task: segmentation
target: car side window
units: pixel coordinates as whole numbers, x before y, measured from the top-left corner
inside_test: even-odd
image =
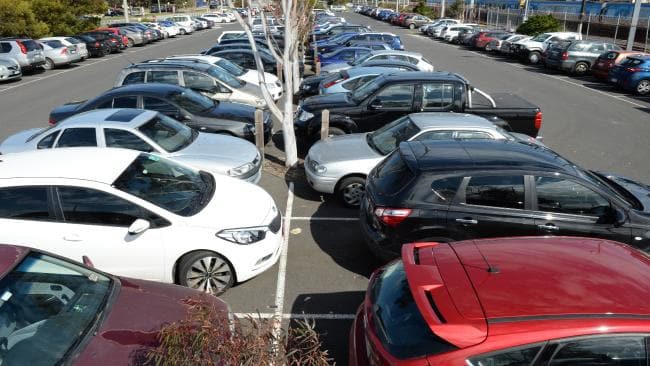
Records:
[[[123,148],[141,151],[146,152],[153,152],[154,148],[141,138],[130,132],[125,130],[105,128],[104,131],[106,147],[119,148]]]
[[[12,47],[10,43],[6,42],[0,42],[0,53],[7,53],[11,51]]]
[[[122,85],[135,84],[144,83],[145,81],[145,73],[146,72],[143,71],[139,72],[134,72],[127,75],[122,82]]]
[[[619,55],[618,52],[608,52],[605,57],[607,59],[611,60],[615,60],[618,56]]]
[[[606,214],[610,206],[609,201],[604,198],[599,194],[588,188],[580,184],[566,179],[553,177],[535,177],[538,210],[542,211],[580,215],[599,216]]]
[[[96,147],[97,145],[96,131],[95,128],[68,128],[63,131],[57,143],[57,147]]]
[[[436,131],[431,131],[423,132],[414,139],[418,141],[433,140],[449,140],[454,138],[454,130],[438,130]]]
[[[453,106],[454,102],[454,84],[432,83],[426,83],[422,85],[423,91],[423,100],[422,107],[424,111],[439,109],[445,109]]]
[[[186,87],[203,91],[214,92],[215,88],[215,83],[213,79],[205,75],[196,72],[184,71],[183,76],[184,82]]]
[[[177,85],[179,84],[178,75],[178,71],[147,71],[147,83],[164,83]]]
[[[480,176],[471,178],[467,186],[465,194],[465,200],[466,204],[495,207],[523,209],[525,201],[524,190],[524,177],[519,175],[514,176]]]
[[[603,44],[594,44],[589,48],[589,52],[596,53],[601,53],[605,51],[605,45]]]
[[[486,132],[478,131],[456,131],[455,136],[455,138],[460,139],[493,139],[493,136]]]
[[[395,84],[397,85],[392,85],[385,88],[376,95],[372,104],[379,102],[381,103],[383,109],[409,110],[412,106],[414,91],[414,85],[410,84]]]
[[[0,189],[0,219],[42,220],[55,220],[50,214],[48,207],[48,200],[47,187],[39,186],[31,187],[12,187]]]
[[[45,137],[40,140],[37,145],[37,149],[45,149],[52,148],[55,141],[60,132],[60,130],[59,130],[49,134]]]
[[[115,108],[137,108],[137,97],[135,96],[126,96],[124,97],[119,97],[113,98],[113,102],[112,107]]]
[[[139,207],[123,199],[107,193],[88,188],[74,187],[58,187],[57,190],[64,217],[64,221],[69,223],[128,227],[138,218],[142,216],[141,211]]]
[[[346,61],[350,61],[354,60],[355,56],[355,52],[354,51],[346,50],[348,51],[343,51],[339,54],[341,59]]]
[[[471,357],[467,360],[468,366],[521,366],[530,365],[535,359],[542,348],[542,345],[534,345],[532,346],[528,346],[512,349],[502,350],[488,354]]]
[[[645,337],[640,335],[624,336],[596,337],[578,340],[571,340],[560,343],[554,353],[548,365],[551,366],[589,366],[594,365],[623,366],[646,366],[646,352]]]
[[[180,114],[180,110],[171,104],[167,102],[157,98],[151,97],[143,97],[143,108],[146,109],[153,110],[159,112],[168,116],[174,117]]]
[[[459,186],[463,178],[461,177],[451,177],[435,180],[431,185],[432,195],[432,199],[433,203],[446,205],[450,204],[455,196]]]

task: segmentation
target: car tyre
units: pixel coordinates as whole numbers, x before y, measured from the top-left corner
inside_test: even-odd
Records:
[[[197,251],[185,255],[180,259],[178,267],[178,284],[210,294],[219,295],[223,293],[235,283],[235,272],[230,262],[218,254],[210,251]]]
[[[529,53],[528,58],[528,62],[531,64],[537,64],[540,62],[541,58],[541,53],[537,51],[533,51]]]
[[[415,30],[415,23],[414,25],[413,23],[409,25],[409,29],[413,30],[414,28]]]
[[[365,194],[365,185],[366,181],[363,177],[353,176],[344,179],[339,185],[337,191],[337,195],[343,204],[345,206],[349,208],[358,208]]]
[[[44,66],[43,64],[43,69],[46,70],[51,70],[55,68],[55,64],[54,63],[51,59],[47,58],[46,58]]]
[[[134,42],[131,38],[128,38],[128,42],[127,45],[129,48],[134,47],[135,43]]]
[[[639,82],[636,87],[636,92],[640,95],[649,95],[650,93],[650,79],[646,79],[639,81]]]
[[[185,29],[181,28],[180,30],[180,34],[182,35],[186,35],[186,33]]]
[[[586,74],[589,70],[589,65],[585,62],[578,62],[574,67],[573,73],[576,75],[581,76]]]

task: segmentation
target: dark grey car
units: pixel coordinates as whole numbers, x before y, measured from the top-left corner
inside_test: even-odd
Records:
[[[591,67],[601,54],[613,50],[620,50],[621,48],[615,44],[609,42],[597,41],[590,41],[583,40],[579,41],[560,42],[553,45],[548,49],[544,64],[549,68],[553,68],[565,71],[578,75],[583,75],[589,71]]]

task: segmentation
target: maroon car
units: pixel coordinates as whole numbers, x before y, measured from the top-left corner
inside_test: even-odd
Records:
[[[65,364],[88,365],[119,365],[136,364],[146,348],[158,345],[157,336],[162,325],[186,318],[189,300],[200,299],[210,302],[227,317],[228,311],[226,304],[218,299],[184,287],[147,281],[123,278],[110,275],[52,254],[23,247],[0,245],[0,362],[4,365],[54,365]]]

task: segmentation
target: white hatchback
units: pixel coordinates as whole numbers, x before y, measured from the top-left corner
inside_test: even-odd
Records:
[[[282,237],[282,217],[271,196],[260,187],[242,181],[197,170],[156,155],[121,149],[73,148],[28,152],[3,156],[0,165],[0,242],[15,245],[28,245],[79,261],[85,256],[90,257],[96,268],[122,276],[179,284],[218,295],[237,282],[245,281],[269,269],[280,256]]]

